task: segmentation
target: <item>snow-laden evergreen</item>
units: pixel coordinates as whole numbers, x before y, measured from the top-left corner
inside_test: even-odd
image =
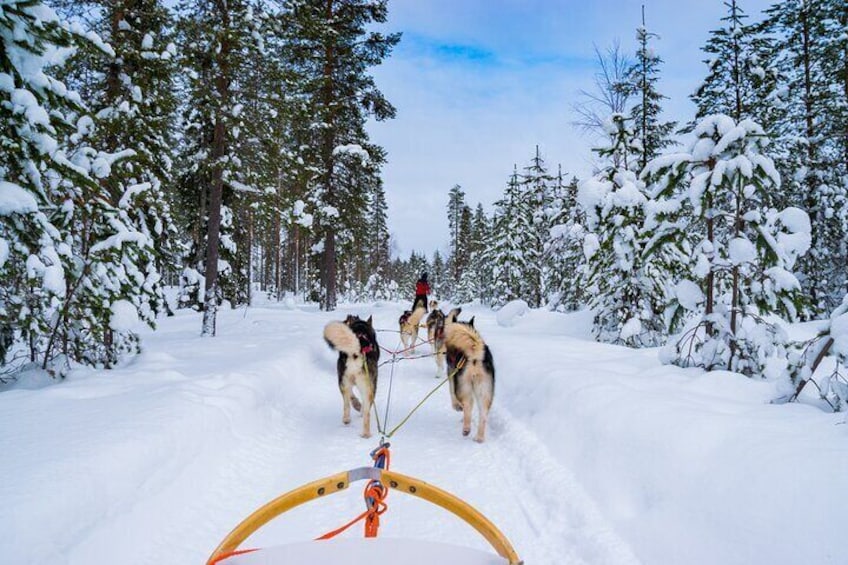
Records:
[[[781,206],[798,206],[810,216],[812,227],[812,243],[810,251],[799,263],[799,278],[808,300],[810,310],[806,317],[824,316],[838,304],[845,291],[848,275],[842,266],[848,259],[848,185],[845,177],[848,172],[848,136],[844,110],[848,102],[848,69],[846,65],[846,8],[843,0],[783,0],[766,10],[767,18],[762,24],[774,43],[767,65],[778,70],[779,116],[771,134],[776,140],[776,165],[784,181]]]
[[[112,367],[122,354],[138,347],[132,322],[140,319],[152,325],[158,308],[159,275],[155,267],[154,235],[133,208],[151,186],[142,182],[124,184],[116,194],[108,190],[113,166],[137,153],[129,147],[107,151],[97,147],[97,122],[87,114],[80,97],[51,75],[50,68],[72,54],[74,45],[93,46],[106,56],[114,57],[114,51],[97,36],[61,21],[57,14],[39,2],[25,1],[0,4],[0,109],[4,124],[0,165],[2,187],[0,263],[0,325],[17,347],[4,347],[4,365],[27,359],[56,374],[64,374],[71,361]]]
[[[578,187],[577,201],[586,218],[586,233],[583,237],[583,251],[585,259],[581,283],[585,288],[588,305],[594,312],[594,334],[599,340],[639,347],[657,345],[663,334],[662,314],[665,296],[662,277],[657,277],[649,257],[643,253],[646,242],[645,224],[647,200],[644,183],[626,166],[633,161],[633,146],[634,134],[623,115],[613,115],[609,122],[610,147],[599,151],[611,164],[592,178],[581,182]]]
[[[737,123],[726,115],[715,115],[702,119],[693,132],[697,137],[687,152],[657,159],[648,166],[645,175],[663,209],[694,217],[694,221],[679,225],[678,239],[687,239],[692,255],[686,276],[676,282],[674,300],[676,307],[690,312],[691,320],[682,334],[670,340],[663,359],[685,366],[732,370],[748,375],[778,376],[787,369],[786,335],[781,325],[771,321],[768,316],[775,314],[792,321],[803,304],[799,283],[793,272],[796,262],[810,246],[810,222],[806,214],[798,208],[775,209],[773,205],[774,195],[781,186],[780,178],[773,162],[765,152],[767,137],[760,126],[747,119]]]

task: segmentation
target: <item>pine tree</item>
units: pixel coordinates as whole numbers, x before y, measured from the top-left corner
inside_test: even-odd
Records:
[[[172,261],[173,250],[170,244],[172,222],[165,194],[171,183],[171,169],[174,153],[173,121],[176,105],[174,90],[174,55],[176,50],[169,31],[170,12],[157,0],[122,0],[118,2],[93,0],[79,3],[95,18],[86,24],[107,40],[115,53],[107,55],[91,44],[77,52],[66,73],[68,82],[84,92],[90,111],[98,118],[90,140],[112,154],[129,147],[135,154],[117,163],[110,176],[98,182],[108,193],[110,205],[122,210],[124,220],[146,236],[152,245],[147,254],[139,257],[138,269],[151,275],[164,271]],[[159,281],[147,285],[127,288],[128,294],[124,298],[137,302],[147,323],[153,324],[157,312],[167,307]],[[105,343],[113,345],[114,339],[105,318]]]
[[[448,276],[447,268],[440,252],[436,250],[433,255],[433,258],[431,264],[431,271],[429,271],[429,277],[432,295],[438,299],[442,299],[446,294],[444,289],[445,285],[445,281]]]
[[[526,231],[526,224],[521,213],[522,192],[518,171],[516,166],[509,180],[502,199],[496,202],[492,230],[491,245],[484,259],[492,266],[493,288],[493,304],[501,306],[510,301],[524,297],[523,290],[525,288],[524,277],[527,268],[524,256],[523,237]]]
[[[471,268],[475,274],[477,282],[477,291],[474,297],[486,303],[491,300],[491,287],[493,280],[492,269],[491,265],[486,259],[487,248],[491,240],[491,228],[490,221],[483,208],[482,204],[478,203],[472,219],[471,238],[471,256],[470,260]]]
[[[585,271],[585,257],[583,253],[583,241],[586,235],[585,228],[585,217],[577,203],[578,180],[575,176],[570,183],[564,185],[561,169],[557,178],[557,196],[553,205],[554,213],[551,219],[551,226],[545,246],[545,252],[549,270],[547,286],[551,294],[551,307],[568,311],[577,310],[584,302],[584,291],[580,274]]]
[[[769,64],[779,71],[778,91],[785,92],[780,119],[774,128],[777,138],[779,171],[785,181],[781,206],[797,206],[807,211],[813,227],[811,251],[799,262],[800,281],[809,298],[812,316],[821,315],[832,309],[841,297],[846,279],[845,269],[840,266],[846,262],[846,189],[834,141],[842,138],[843,132],[834,130],[839,127],[839,94],[844,92],[844,78],[828,73],[829,69],[844,68],[844,62],[839,54],[834,61],[833,56],[844,43],[844,29],[839,26],[840,11],[844,11],[844,3],[833,0],[786,0],[766,10],[767,18],[763,25],[765,31],[773,36],[773,53]]]
[[[807,215],[797,208],[776,209],[773,205],[774,195],[779,193],[780,179],[773,162],[763,151],[767,138],[762,128],[748,119],[738,123],[728,116],[719,115],[704,118],[693,131],[697,138],[687,153],[653,162],[646,172],[646,177],[656,189],[657,198],[665,198],[663,209],[672,210],[691,206],[696,223],[676,225],[677,235],[692,238],[692,259],[689,275],[676,284],[674,300],[678,308],[690,311],[695,317],[680,338],[670,343],[664,354],[666,360],[680,365],[737,371],[747,375],[760,375],[786,367],[786,337],[780,328],[764,319],[770,315],[778,315],[792,321],[801,306],[800,284],[792,273],[796,260],[808,249],[810,225]]]
[[[447,265],[449,272],[449,278],[446,285],[446,293],[451,296],[455,293],[463,272],[467,266],[468,254],[466,245],[469,234],[463,230],[467,227],[467,218],[463,219],[468,207],[465,201],[465,194],[460,185],[454,185],[450,190],[447,210],[449,231],[449,254],[447,260]]]
[[[287,2],[293,59],[301,76],[302,91],[311,109],[318,153],[315,163],[315,189],[311,197],[316,209],[316,230],[322,241],[316,249],[321,269],[320,293],[322,310],[335,309],[337,297],[337,220],[349,216],[349,201],[361,194],[358,187],[345,181],[345,168],[339,157],[339,147],[367,146],[367,136],[364,129],[365,118],[372,117],[378,121],[394,117],[395,110],[378,89],[367,69],[381,63],[400,39],[400,34],[384,34],[367,30],[372,24],[386,22],[387,0],[291,0]]]
[[[648,162],[659,155],[662,150],[675,143],[670,137],[676,126],[676,122],[661,122],[662,100],[668,98],[658,92],[659,71],[662,60],[656,53],[651,45],[651,40],[658,38],[656,34],[648,31],[645,25],[644,5],[643,7],[642,24],[637,30],[637,41],[639,45],[636,55],[636,60],[629,73],[630,92],[636,102],[630,111],[639,145],[640,153],[638,164],[638,171],[644,169]]]
[[[537,145],[536,152],[529,166],[525,168],[522,183],[522,194],[520,209],[523,213],[527,222],[524,237],[524,255],[526,264],[525,279],[525,287],[522,293],[524,297],[533,308],[541,305],[547,292],[546,284],[548,273],[544,246],[549,237],[553,212],[551,207],[553,203],[554,179],[549,173]]]
[[[216,312],[223,295],[222,274],[234,273],[232,239],[222,228],[222,218],[234,210],[233,193],[243,188],[241,162],[235,146],[242,123],[243,101],[236,90],[242,85],[237,80],[250,61],[260,57],[263,51],[262,37],[257,27],[262,18],[246,0],[235,0],[225,3],[209,0],[182,0],[179,10],[182,15],[180,23],[185,66],[189,69],[185,161],[182,166],[184,182],[199,197],[197,233],[195,256],[203,262],[205,273],[202,336],[214,336],[216,332]],[[231,194],[225,203],[225,189]]]
[[[725,26],[710,32],[711,38],[702,49],[710,57],[704,61],[709,69],[708,76],[691,97],[697,106],[696,121],[713,114],[726,114],[738,122],[746,118],[757,119],[768,132],[776,118],[776,109],[769,99],[769,94],[774,91],[777,74],[775,69],[765,67],[765,58],[772,43],[759,31],[758,26],[748,25],[744,22],[748,18],[736,0],[725,2],[728,12],[721,20]]]
[[[579,183],[577,200],[586,218],[586,232],[583,239],[583,250],[586,260],[582,283],[586,289],[588,304],[594,311],[594,334],[599,340],[639,347],[658,345],[663,335],[663,314],[665,294],[661,278],[656,275],[650,260],[643,252],[647,239],[645,229],[646,209],[648,205],[644,183],[629,169],[611,164],[592,178]],[[628,163],[627,155],[632,151],[633,131],[629,129],[622,115],[614,115],[611,119],[611,146],[598,151],[610,163]]]
[[[0,114],[4,126],[0,131],[0,180],[4,202],[0,209],[0,325],[6,344],[10,335],[28,348],[28,359],[55,374],[63,374],[70,361],[109,367],[125,352],[137,350],[137,340],[132,324],[140,317],[151,324],[156,311],[146,299],[159,279],[153,263],[153,242],[132,220],[129,202],[145,187],[129,187],[116,204],[108,189],[112,170],[136,152],[129,150],[109,152],[98,149],[93,136],[97,124],[86,112],[79,95],[46,72],[73,52],[61,48],[93,45],[106,56],[114,58],[114,52],[95,35],[74,31],[40,1],[5,2],[0,8],[0,78]]]

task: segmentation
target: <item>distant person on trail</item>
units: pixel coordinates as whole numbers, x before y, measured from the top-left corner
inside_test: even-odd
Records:
[[[427,272],[424,272],[418,280],[416,284],[415,294],[416,294],[412,309],[414,311],[419,303],[423,306],[426,313],[427,309],[427,297],[430,292],[430,287],[427,280],[428,276]]]

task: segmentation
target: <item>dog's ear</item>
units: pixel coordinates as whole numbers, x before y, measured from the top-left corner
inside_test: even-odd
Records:
[[[473,317],[469,320],[469,324],[473,329],[474,325],[474,321],[475,317]]]
[[[373,316],[369,316],[368,320],[367,318],[367,323],[369,327],[373,327],[372,320]]]

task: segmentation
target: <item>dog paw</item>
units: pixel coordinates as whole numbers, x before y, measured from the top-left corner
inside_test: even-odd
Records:
[[[342,419],[344,425],[349,425],[351,421],[352,420],[348,417]]]
[[[464,436],[468,436],[470,433],[470,429],[463,429],[462,434]]]
[[[369,432],[364,432],[360,434],[360,437],[365,438],[369,438],[373,435]]]
[[[478,436],[474,438],[474,441],[478,443],[482,443],[484,442],[484,438],[480,436]]]

